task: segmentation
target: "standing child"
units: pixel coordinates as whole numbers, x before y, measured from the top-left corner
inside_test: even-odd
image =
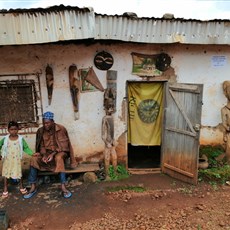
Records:
[[[21,160],[22,158],[23,152],[27,153],[28,155],[32,155],[33,153],[31,149],[29,147],[25,140],[22,136],[18,134],[19,127],[18,123],[14,121],[10,121],[8,124],[8,130],[9,134],[2,138],[0,141],[1,158],[3,159],[2,168],[2,175],[4,178],[4,188],[2,196],[4,198],[8,197],[8,182],[7,180],[11,178],[14,179],[19,179],[20,191],[23,194],[27,193],[27,189],[23,187],[22,174]]]

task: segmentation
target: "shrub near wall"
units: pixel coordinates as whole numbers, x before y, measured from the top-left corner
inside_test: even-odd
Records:
[[[200,156],[205,155],[207,156],[209,164],[209,167],[206,169],[200,169],[199,172],[199,180],[202,181],[200,180],[211,182],[215,182],[223,184],[230,180],[230,165],[227,164],[224,156],[225,154],[224,148],[221,146],[202,146],[201,145],[199,154]]]

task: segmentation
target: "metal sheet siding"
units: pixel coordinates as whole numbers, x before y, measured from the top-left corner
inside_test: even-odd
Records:
[[[196,44],[230,44],[230,21],[225,20],[223,21],[219,20],[207,21],[190,20],[178,19],[173,19],[141,18],[130,18],[122,16],[118,16],[96,15],[96,39],[111,39],[124,41],[128,42],[149,43],[173,43]]]
[[[87,12],[78,11],[74,10],[61,10],[63,11],[49,12],[43,12],[21,13],[0,13],[0,45],[14,45],[43,43],[47,43],[59,41],[69,40],[76,39],[83,39],[94,38],[95,34],[94,26],[95,22],[95,16],[93,11]]]

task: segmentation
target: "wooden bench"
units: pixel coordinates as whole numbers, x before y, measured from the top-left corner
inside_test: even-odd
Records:
[[[100,168],[98,163],[83,163],[79,164],[76,168],[72,169],[71,169],[67,167],[66,168],[65,172],[68,174],[76,173],[93,172],[98,171]],[[47,171],[38,171],[38,175],[44,176],[53,175],[54,175],[58,173]]]

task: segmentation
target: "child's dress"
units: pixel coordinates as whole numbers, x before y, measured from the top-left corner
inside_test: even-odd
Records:
[[[5,137],[0,141],[0,149],[2,149],[2,153],[1,154],[3,158],[2,172],[2,176],[7,178],[20,179],[22,176],[22,169],[21,165],[22,153],[25,152],[29,155],[33,154],[32,150],[29,148],[26,142],[22,136],[18,135],[18,139],[16,140],[10,140],[9,135]]]

